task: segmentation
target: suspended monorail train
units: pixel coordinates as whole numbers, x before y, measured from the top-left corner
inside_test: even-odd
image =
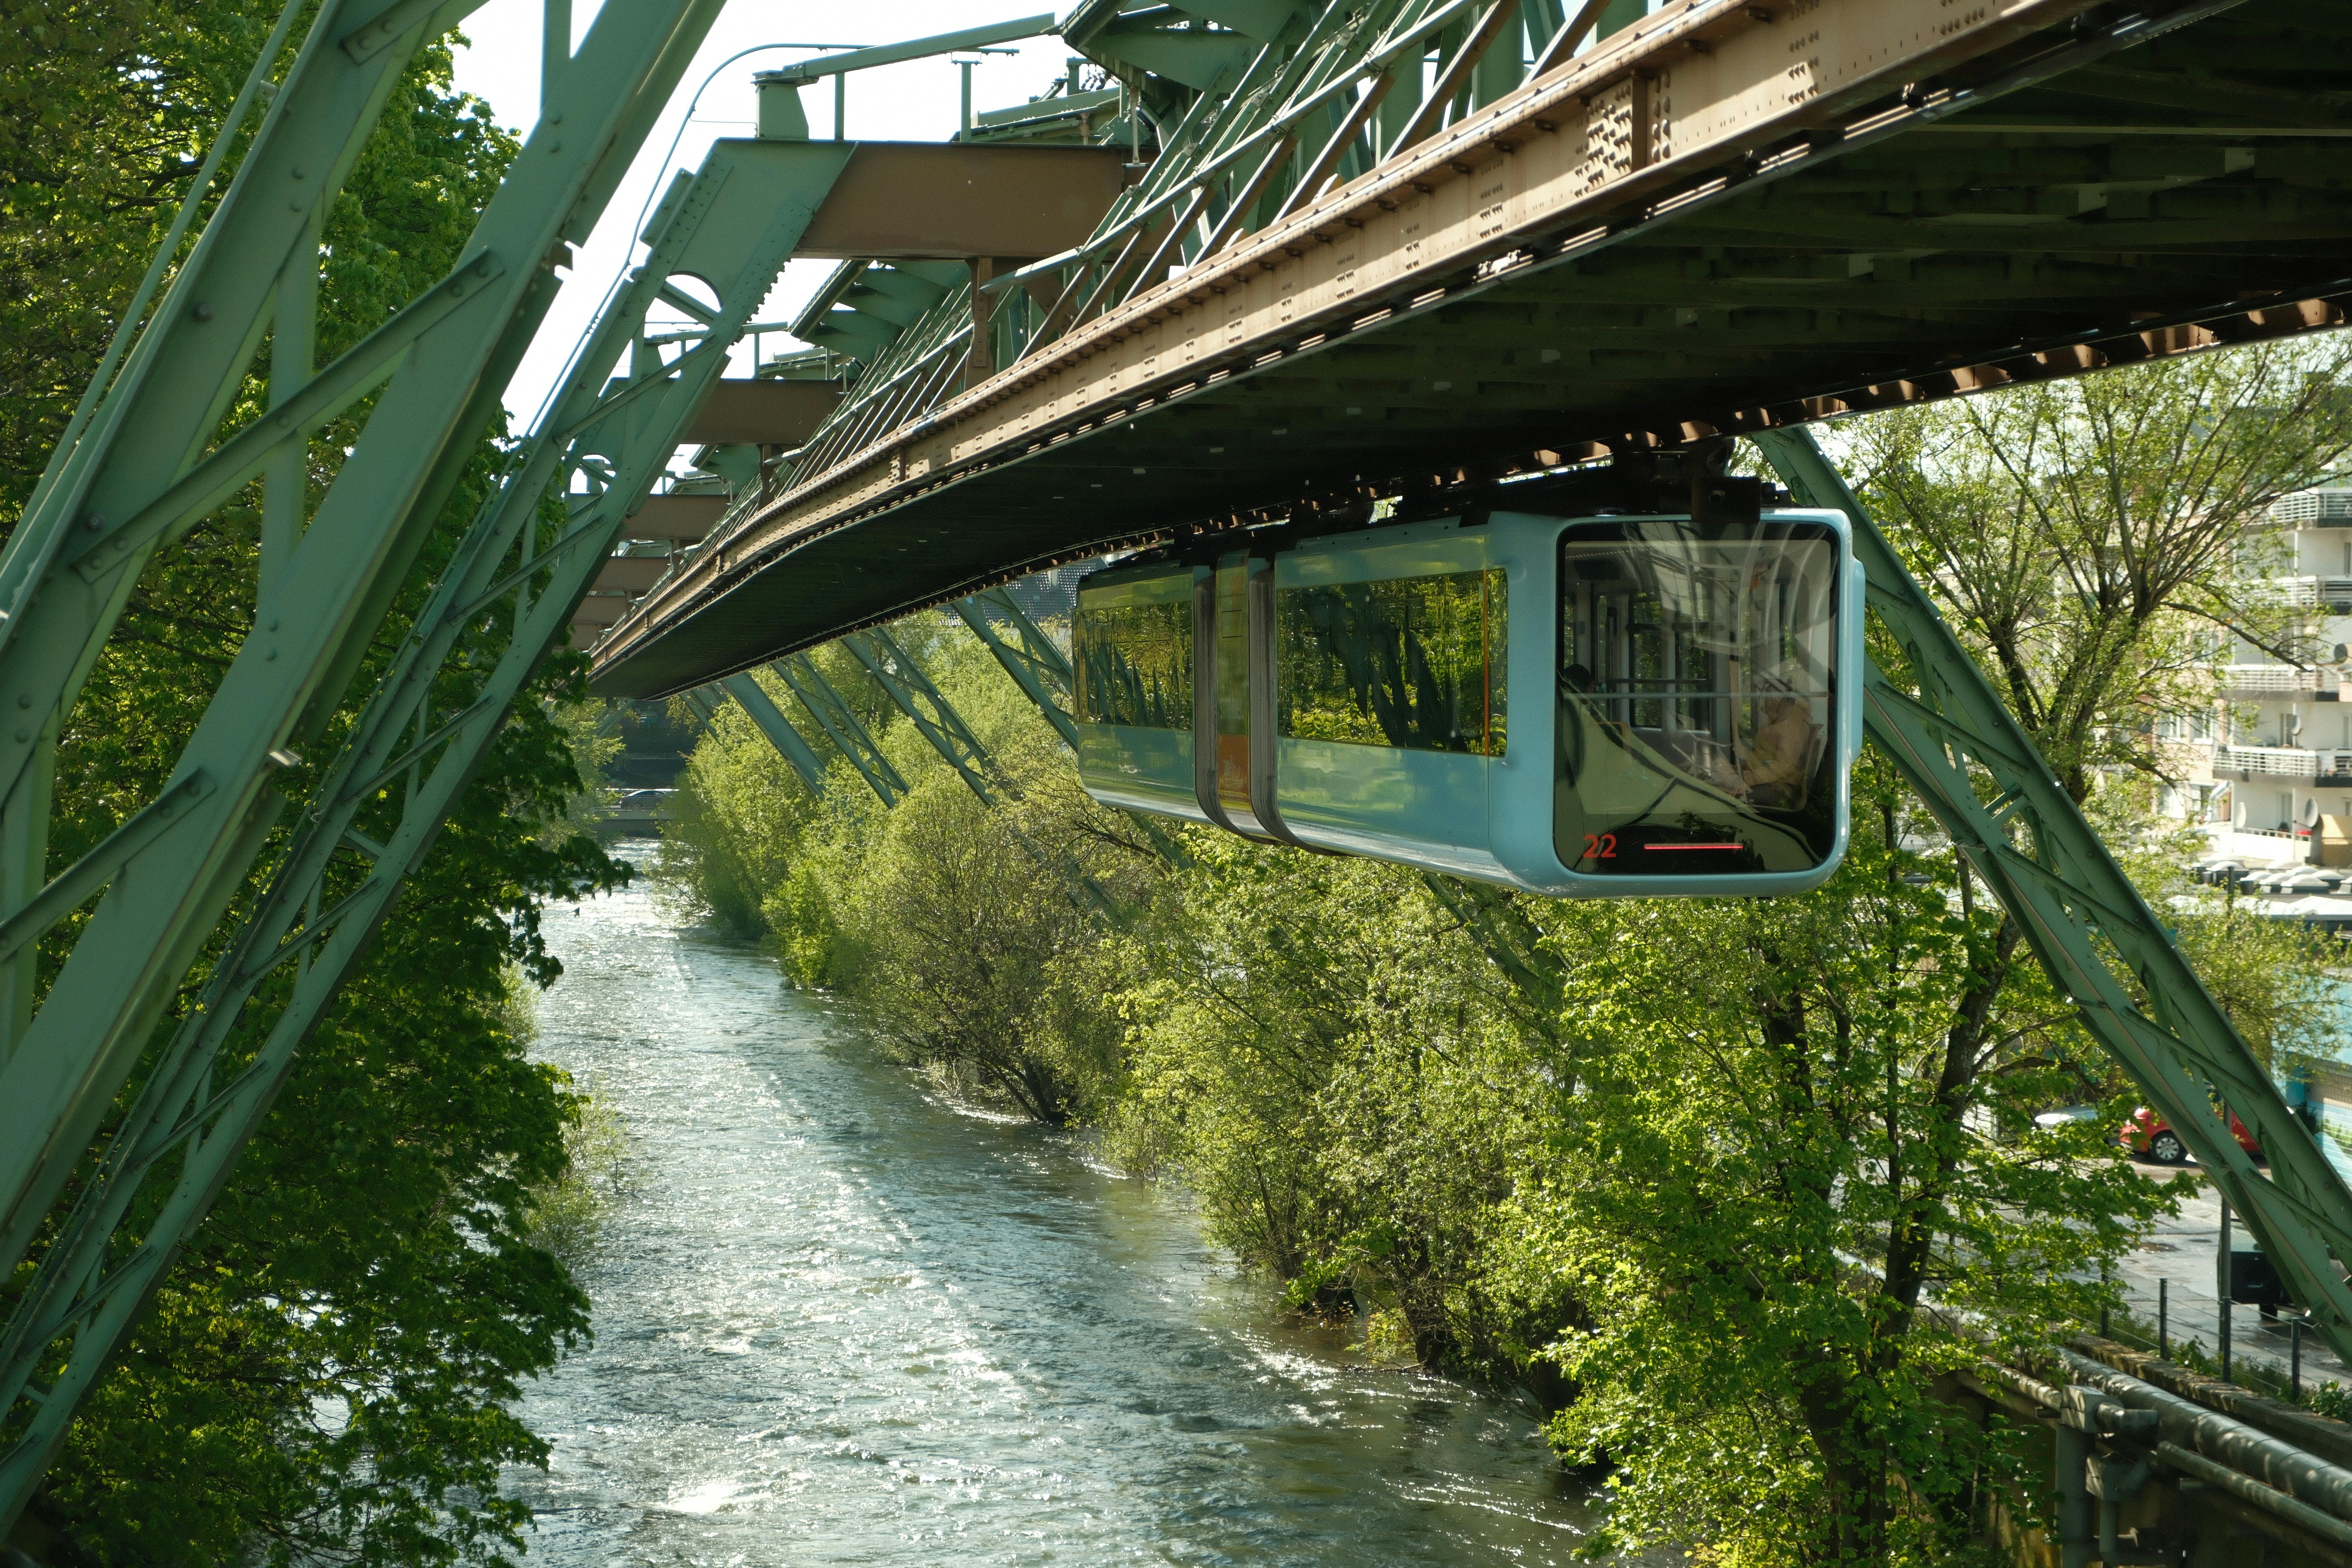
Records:
[[[1845,851],[1850,771],[1861,740],[1863,581],[1845,516],[1833,510],[1754,508],[1731,521],[1655,514],[1554,516],[1497,509],[1285,541],[1129,559],[1081,582],[1072,626],[1081,780],[1105,804],[1202,822],[1260,840],[1376,858],[1554,896],[1797,892],[1826,879]]]

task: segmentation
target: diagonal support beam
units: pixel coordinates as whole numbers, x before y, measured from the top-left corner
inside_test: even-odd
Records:
[[[976,737],[916,663],[882,627],[845,636],[841,642],[883,689],[925,739],[984,805],[993,805],[988,757]]]
[[[1875,610],[1902,649],[1918,689],[1916,698],[1898,690],[1874,668],[1865,698],[1865,730],[1927,803],[1970,865],[2023,930],[2030,946],[2093,1037],[2114,1056],[2185,1141],[2337,1353],[2352,1358],[2352,1297],[2336,1258],[2352,1258],[2352,1194],[2063,787],[1806,428],[1759,432],[1751,437],[1802,504],[1836,507],[1851,518]],[[2243,1152],[2208,1095],[2221,1092],[2272,1161],[2266,1173]],[[2018,849],[2005,819],[2008,808],[2021,809],[2031,823],[2031,858]],[[2129,962],[2162,1026],[2143,1013],[2111,953]],[[1968,763],[1992,775],[2004,814],[1979,801]]]
[[[887,807],[894,806],[908,793],[909,785],[881,752],[862,721],[804,652],[787,657],[772,666],[829,739]]]
[[[1049,637],[1030,619],[1005,588],[989,589],[955,602],[952,608],[1074,752],[1080,744],[1076,721],[1063,705],[1075,690],[1074,675],[1067,658]],[[1159,857],[1169,865],[1181,868],[1192,861],[1180,838],[1150,815],[1129,812],[1124,814]],[[996,624],[1000,620],[1013,629],[1009,640]]]
[[[812,747],[790,722],[787,717],[749,671],[724,678],[719,683],[737,702],[762,734],[787,762],[813,795],[823,795],[825,780],[825,768]]]
[[[85,519],[83,534],[61,552],[77,574],[92,583],[137,554],[170,541],[232,498],[283,447],[306,440],[312,430],[339,415],[396,372],[408,347],[457,309],[468,291],[506,270],[494,255],[485,252],[468,259],[302,386],[293,396],[250,423],[130,519],[110,528],[101,513]]]
[[[13,1054],[0,1068],[0,1261],[18,1260],[94,1135],[176,987],[248,871],[281,806],[268,786],[268,753],[328,720],[400,589],[554,293],[552,278],[534,268],[507,270],[475,288],[411,344],[305,533],[256,612],[256,626],[221,681],[183,754],[182,772],[201,770],[217,787],[188,805],[185,824],[145,847],[98,906]],[[634,142],[667,96],[719,0],[669,0],[602,14],[550,112],[567,121],[559,133],[543,122],[478,224],[470,253],[541,258],[607,195]],[[33,584],[26,627],[0,658],[0,684],[60,701],[125,596],[142,551],[112,570],[104,588],[61,572]],[[307,83],[347,53],[318,45],[352,17],[348,5],[320,16],[272,111],[272,123],[307,99]],[[243,321],[204,323],[257,335],[269,292],[265,280],[250,287]],[[285,165],[254,153],[237,174],[238,186],[288,179]],[[94,498],[132,494],[135,467],[115,466],[90,489]]]
[[[1034,624],[1006,591],[999,587],[954,602],[954,611],[1066,742],[1075,749],[1079,740],[1075,721],[1063,706],[1074,689],[1072,668],[1059,648]],[[995,625],[999,619],[1013,627],[1013,637],[1009,640]]]
[[[1072,672],[1066,658],[1003,589],[993,589],[954,602],[954,611],[1073,750],[1078,745],[1078,732],[1071,715],[1061,705],[1073,690]],[[994,623],[1000,618],[1013,628],[1014,637],[1008,641]]]
[[[69,868],[57,876],[24,906],[0,922],[0,961],[5,960],[113,879],[123,866],[170,828],[184,804],[202,797],[208,784],[200,771],[178,781],[134,814]]]

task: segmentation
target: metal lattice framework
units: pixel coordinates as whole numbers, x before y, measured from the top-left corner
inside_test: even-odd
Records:
[[[274,489],[275,549],[266,552],[255,631],[222,680],[166,790],[81,861],[42,884],[12,879],[0,912],[22,988],[32,939],[102,888],[109,889],[37,1010],[20,996],[0,1068],[0,1225],[12,1265],[28,1247],[288,801],[271,786],[336,710],[557,286],[547,261],[586,233],[719,7],[707,1],[614,8],[550,74],[543,117],[451,276],[315,376],[278,352],[268,414],[223,439],[211,439],[265,330],[303,340],[320,211],[414,50],[466,6],[327,5],[285,77],[227,193],[114,379],[93,402],[1,556],[0,671],[26,715],[0,819],[14,866],[38,868],[57,728],[137,574],[155,550],[259,474],[300,473],[310,432],[369,390],[382,391],[338,477],[307,519]],[[21,1510],[93,1377],[226,1175],[307,1038],[481,759],[514,700],[655,481],[846,155],[837,144],[721,143],[698,175],[680,174],[652,217],[647,261],[607,305],[539,428],[513,452],[499,489],[470,523],[380,682],[315,773],[290,842],[207,973],[54,1234],[0,1342],[0,1521]],[[699,279],[719,297],[669,358],[645,342],[645,314],[679,276]],[[292,980],[266,1038],[245,1037],[242,1005],[275,976]],[[142,1185],[168,1172],[172,1187],[142,1235],[121,1229]],[[357,827],[360,812],[396,792],[399,805],[380,839]],[[473,697],[450,712],[430,706],[454,673]],[[559,527],[539,523],[551,491],[566,500]]]
[[[845,267],[839,298],[801,322],[863,359],[837,416],[597,648],[598,690],[658,694],[1120,541],[1361,507],[1456,477],[1534,472],[1557,464],[2338,325],[2352,205],[2336,183],[2352,73],[2352,19],[2315,0],[2173,0],[2126,12],[2077,0],[2007,0],[1957,11],[1930,0],[1678,1],[1588,46],[1589,5],[1549,34],[1550,12],[1497,2],[1200,4],[1140,12],[1089,4],[1066,20],[1064,37],[1117,75],[1161,150],[1085,244],[1024,266]]]
[[[2340,323],[2351,213],[2339,152],[2352,125],[2352,19],[2318,0],[1985,0],[1957,16],[1935,0],[1588,0],[1570,14],[1555,0],[1084,0],[1060,31],[1105,77],[974,123],[967,144],[1062,139],[1130,149],[1136,175],[1087,240],[1056,255],[847,260],[795,329],[858,367],[840,403],[797,450],[759,465],[716,534],[678,557],[598,649],[602,689],[656,695],[720,679],[814,789],[823,767],[747,669],[768,661],[887,805],[908,787],[802,650],[1112,542],[1301,515],[1360,520],[1373,500],[1728,432],[1755,434],[1796,491],[1855,514],[1877,613],[1905,649],[1915,690],[1874,679],[1868,721],[2106,1045],[2189,1142],[2342,1352],[2352,1354],[2352,1196],[1799,426],[1810,418]],[[591,230],[718,12],[720,0],[643,0],[605,7],[575,53],[566,0],[550,0],[542,113],[455,268],[330,365],[310,363],[321,219],[415,51],[474,8],[469,0],[326,0],[289,61],[290,5],[219,142],[267,98],[247,149],[185,258],[171,262],[224,154],[215,154],[0,562],[0,1264],[38,1263],[0,1339],[0,1526],[22,1510],[81,1397],[195,1223],[540,660],[599,582],[637,583],[667,568],[611,557],[856,148],[794,136],[725,142],[667,189],[646,244],[484,508],[436,542],[445,508],[560,285],[554,264]],[[155,552],[259,479],[264,485],[262,571],[253,624],[163,791],[78,862],[50,875],[47,832],[58,735]],[[852,648],[982,799],[1001,789],[976,742],[903,652],[881,637]],[[1035,628],[962,603],[963,616],[1051,720],[1068,671]],[[301,489],[313,432],[371,398],[357,440],[315,503]],[[37,991],[36,942],[96,900],[63,967]],[[1524,941],[1507,901],[1458,902],[1499,953]],[[2255,1130],[2274,1166],[2252,1167],[2210,1106],[2210,1088]],[[268,337],[267,410],[221,434]],[[424,559],[446,560],[412,626],[385,626]],[[685,332],[646,331],[656,299],[692,318]],[[393,652],[372,691],[350,689],[387,637]]]

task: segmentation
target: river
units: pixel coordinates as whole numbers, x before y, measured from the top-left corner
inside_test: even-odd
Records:
[[[1549,1460],[1531,1416],[1447,1380],[1364,1362],[1340,1335],[1288,1321],[1270,1289],[1206,1247],[1180,1194],[1102,1169],[1076,1136],[971,1114],[929,1096],[756,952],[677,926],[642,880],[631,890],[547,914],[548,938],[567,973],[540,1002],[541,1052],[613,1100],[630,1135],[629,1188],[582,1270],[594,1304],[595,1343],[529,1388],[520,1413],[553,1447],[549,1470],[514,1469],[508,1488],[538,1513],[530,1561],[559,1565],[839,1563],[880,1564],[1566,1564],[1594,1521],[1579,1488]]]

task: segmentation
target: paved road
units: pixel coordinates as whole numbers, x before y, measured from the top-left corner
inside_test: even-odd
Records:
[[[2193,1338],[2210,1355],[2218,1347],[2217,1256],[2221,1218],[2217,1191],[2192,1164],[2187,1170],[2200,1177],[2199,1192],[2183,1203],[2179,1215],[2160,1220],[2147,1242],[2124,1263],[2126,1296],[2135,1316],[2151,1327],[2157,1320],[2159,1279],[2167,1280],[2168,1330],[2175,1343]],[[2290,1359],[2289,1315],[2265,1322],[2254,1306],[2231,1308],[2233,1356],[2270,1363],[2284,1375]],[[2352,1372],[2312,1334],[2303,1336],[2302,1363],[2305,1387],[2325,1380],[2352,1384]],[[2176,1174],[2172,1168],[2144,1164],[2137,1167],[2156,1180]],[[2233,1244],[2246,1246],[2246,1232],[2233,1223]]]

